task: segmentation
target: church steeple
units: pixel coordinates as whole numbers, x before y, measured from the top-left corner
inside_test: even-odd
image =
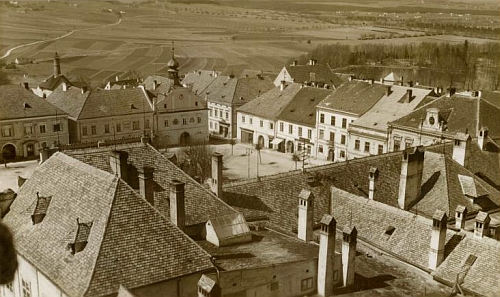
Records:
[[[173,82],[174,85],[180,85],[178,70],[179,64],[175,57],[174,43],[172,40],[172,49],[171,47],[172,52],[172,56],[170,60],[167,64],[169,77]]]
[[[61,75],[60,60],[58,55],[56,51],[55,54],[53,61],[54,59],[54,77],[58,77],[56,76]]]

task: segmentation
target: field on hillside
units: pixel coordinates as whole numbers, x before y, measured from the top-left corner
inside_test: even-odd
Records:
[[[171,56],[171,42],[175,41],[175,54],[180,63],[181,74],[200,69],[216,70],[237,75],[245,69],[260,70],[266,73],[277,73],[289,59],[301,55],[320,43],[337,43],[358,44],[368,42],[386,43],[437,42],[463,42],[466,38],[452,35],[429,36],[420,32],[363,26],[348,27],[333,24],[310,15],[297,12],[279,12],[254,8],[250,9],[225,5],[189,4],[157,2],[138,5],[134,3],[80,1],[76,2],[23,2],[16,6],[0,2],[1,13],[0,30],[0,57],[13,47],[34,42],[40,43],[15,49],[4,60],[8,63],[19,57],[30,59],[34,64],[18,66],[18,70],[11,70],[9,75],[14,82],[21,81],[23,74],[35,79],[43,79],[52,72],[51,58],[56,50],[61,58],[63,73],[74,79],[84,78],[96,82],[104,82],[116,77],[125,78],[134,73],[142,77],[153,74],[163,74],[166,70],[165,66]],[[483,42],[488,40],[468,38],[472,42]],[[69,34],[63,38],[57,38]]]

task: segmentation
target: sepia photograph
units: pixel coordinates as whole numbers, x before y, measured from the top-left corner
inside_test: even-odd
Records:
[[[500,297],[500,0],[0,0],[0,297],[426,297],[478,296]]]

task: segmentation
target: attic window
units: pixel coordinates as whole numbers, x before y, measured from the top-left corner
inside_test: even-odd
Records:
[[[292,109],[289,111],[293,113],[295,110],[296,109]]]
[[[464,264],[465,265],[472,266],[475,262],[477,258],[477,256],[470,254],[466,260]]]
[[[239,99],[241,100],[245,100],[244,99],[241,95]]]
[[[134,104],[130,104],[130,109],[137,109],[137,108]]]
[[[72,255],[73,254],[83,251],[83,250],[88,242],[88,239],[93,222],[86,223],[80,222],[78,218],[77,219],[77,229],[74,233],[72,237],[72,242],[68,243],[68,247],[71,251]]]
[[[24,102],[23,105],[25,109],[27,108],[31,108],[31,106],[26,102]]]
[[[312,117],[313,115],[313,113],[310,113],[309,116]]]
[[[393,226],[388,226],[385,232],[386,235],[391,236],[394,232],[395,231],[395,227]]]
[[[37,196],[37,200],[36,204],[35,209],[32,215],[32,219],[33,225],[40,223],[44,218],[47,212],[48,207],[52,198],[52,196],[44,197],[39,196],[39,195],[38,191],[36,194]]]
[[[459,174],[458,176],[461,186],[463,194],[470,198],[477,198],[478,196],[475,183],[473,178],[469,176],[461,175]]]

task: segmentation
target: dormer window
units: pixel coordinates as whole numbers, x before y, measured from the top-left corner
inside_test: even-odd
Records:
[[[32,215],[32,219],[33,225],[40,223],[44,218],[46,216],[47,210],[52,198],[52,196],[45,197],[39,196],[39,194],[37,191],[37,199],[35,209]]]
[[[75,254],[79,252],[84,251],[83,250],[88,242],[88,239],[93,222],[89,222],[87,223],[81,222],[77,217],[77,228],[72,237],[72,240],[68,245],[69,250],[70,248],[71,254]]]

